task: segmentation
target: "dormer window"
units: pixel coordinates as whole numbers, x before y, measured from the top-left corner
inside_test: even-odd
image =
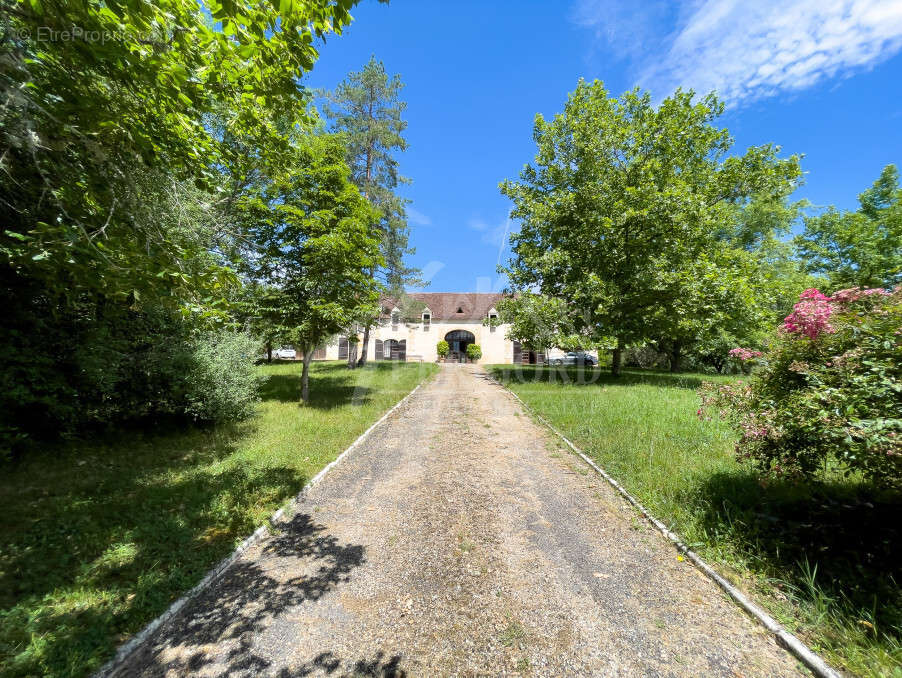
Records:
[[[463,313],[463,311],[462,307],[459,306],[457,309],[456,313]]]
[[[489,325],[490,329],[490,332],[495,332],[496,330],[497,321],[498,317],[497,312],[489,311],[488,317],[490,321]]]
[[[423,312],[422,317],[423,331],[429,331],[431,322],[431,314],[428,310]]]

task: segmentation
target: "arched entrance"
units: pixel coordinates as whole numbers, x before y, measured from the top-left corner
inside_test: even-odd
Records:
[[[473,344],[476,340],[474,334],[465,330],[454,330],[447,333],[444,338],[449,344],[449,351],[448,358],[453,361],[466,362],[466,349],[469,344]]]

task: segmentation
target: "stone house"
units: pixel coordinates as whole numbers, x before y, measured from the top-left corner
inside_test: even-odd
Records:
[[[499,293],[410,293],[403,300],[382,299],[382,313],[378,325],[371,329],[367,360],[399,360],[433,362],[437,360],[436,345],[441,340],[446,340],[450,348],[448,360],[464,360],[467,344],[476,343],[482,348],[481,362],[499,364],[519,362],[535,362],[539,356],[521,350],[519,343],[506,338],[508,325],[491,326],[483,323],[486,318],[499,317],[496,305],[503,295]],[[323,349],[318,350],[315,358],[332,360],[347,359],[349,348],[347,336],[339,336]]]

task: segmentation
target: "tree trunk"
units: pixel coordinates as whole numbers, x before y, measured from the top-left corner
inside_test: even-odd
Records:
[[[358,343],[354,342],[355,343],[349,342],[348,349],[348,358],[347,365],[348,369],[354,369],[357,364],[357,349]]]
[[[621,372],[623,343],[618,339],[617,347],[613,351],[611,369],[611,374],[614,376],[619,376]]]
[[[669,352],[669,360],[670,364],[669,369],[670,373],[675,373],[679,371],[679,366],[681,355],[681,348],[679,344],[675,343]]]
[[[365,366],[367,359],[369,341],[370,331],[370,326],[366,324],[364,331],[362,343],[362,349],[361,354],[357,362],[357,366],[361,367]]]
[[[267,358],[267,362],[272,362],[272,353],[273,351],[271,342],[267,342],[266,344]]]
[[[302,379],[301,392],[301,400],[305,405],[309,400],[309,367],[312,360],[313,351],[304,350],[303,357]]]

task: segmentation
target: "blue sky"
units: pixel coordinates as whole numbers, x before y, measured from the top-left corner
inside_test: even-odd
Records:
[[[872,183],[886,163],[902,164],[902,0],[713,0],[684,2],[576,0],[572,2],[393,0],[389,6],[366,0],[354,10],[355,21],[341,37],[329,39],[306,85],[330,88],[374,55],[405,82],[409,150],[400,156],[402,172],[414,181],[402,192],[413,202],[409,208],[413,261],[431,281],[428,291],[498,291],[505,285],[495,266],[508,257],[509,203],[496,188],[501,180],[514,177],[533,158],[532,123],[537,111],[548,117],[559,111],[580,77],[602,80],[614,95],[639,84],[660,99],[678,86],[719,91],[729,107],[721,122],[735,136],[737,153],[749,146],[771,142],[781,145],[786,154],[803,153],[806,182],[796,195],[815,204],[854,208],[857,194]]]

